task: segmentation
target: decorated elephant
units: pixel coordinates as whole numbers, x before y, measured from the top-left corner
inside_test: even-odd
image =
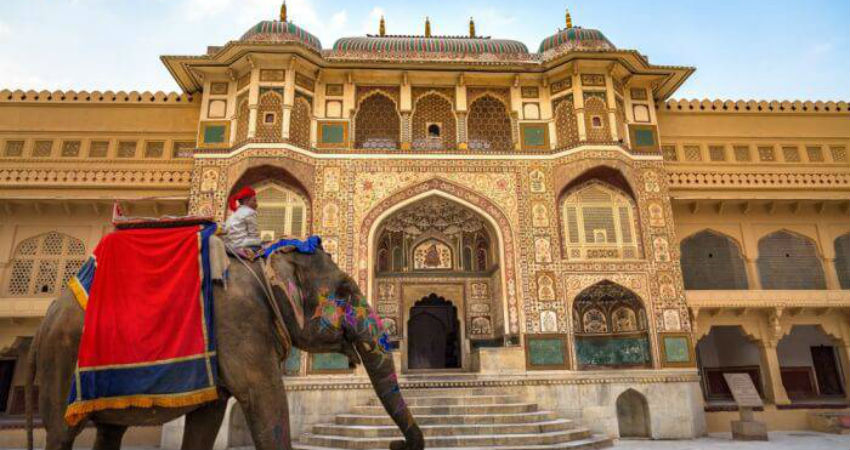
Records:
[[[265,261],[231,263],[226,286],[217,282],[214,287],[214,331],[217,342],[218,399],[194,406],[109,409],[93,412],[73,427],[65,421],[65,412],[77,361],[85,313],[68,289],[51,304],[34,340],[29,358],[30,372],[27,381],[28,440],[32,449],[32,383],[37,379],[40,390],[39,409],[47,434],[46,449],[71,449],[75,439],[87,422],[93,422],[97,429],[94,449],[120,448],[121,440],[128,426],[162,424],[186,415],[182,449],[211,449],[224,416],[227,399],[234,396],[244,412],[255,446],[259,449],[288,449],[292,447],[287,402],[281,361],[286,351],[286,340],[280,338],[279,324],[282,320],[293,346],[308,352],[337,352],[347,355],[351,364],[362,363],[383,406],[402,432],[405,439],[391,442],[390,449],[424,449],[423,436],[402,397],[391,355],[387,350],[379,320],[352,278],[340,270],[328,254],[319,247],[314,253],[276,252]],[[266,294],[271,289],[277,309],[270,305]]]

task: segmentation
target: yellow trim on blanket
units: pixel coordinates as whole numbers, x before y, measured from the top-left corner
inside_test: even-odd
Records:
[[[68,287],[73,293],[77,301],[80,305],[83,310],[85,310],[87,306],[88,299],[88,295],[86,291],[80,283],[76,277],[72,277],[68,282]]]
[[[209,402],[218,399],[217,387],[209,387],[199,390],[177,394],[145,395],[140,395],[117,397],[112,397],[76,402],[68,405],[65,414],[65,419],[69,426],[76,426],[91,413],[108,409],[124,409],[132,407],[140,408],[163,407],[169,407],[173,408],[191,406]]]

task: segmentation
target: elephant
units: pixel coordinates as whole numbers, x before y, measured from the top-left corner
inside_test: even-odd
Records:
[[[235,262],[232,257],[227,284],[214,284],[214,319],[218,358],[219,399],[191,407],[163,407],[102,410],[92,413],[73,428],[64,421],[64,414],[83,328],[84,312],[67,288],[50,306],[33,342],[28,359],[26,391],[28,442],[32,449],[32,384],[37,380],[40,388],[39,409],[47,434],[46,449],[69,449],[87,421],[96,425],[95,449],[120,449],[122,437],[129,426],[158,425],[186,415],[182,449],[211,449],[223,418],[228,397],[233,396],[243,409],[254,444],[259,449],[292,449],[288,409],[281,361],[285,352],[282,340],[276,335],[275,316],[265,293],[271,289],[292,345],[304,351],[316,353],[338,352],[347,356],[351,364],[362,363],[383,406],[402,432],[404,439],[391,441],[390,450],[419,450],[424,448],[424,438],[404,400],[398,384],[393,360],[380,335],[380,323],[355,281],[335,264],[330,255],[319,247],[314,253],[278,252],[268,257],[268,261]],[[286,283],[263,284],[263,269],[270,279],[293,280],[300,293],[303,311],[296,311],[295,305],[285,293]]]

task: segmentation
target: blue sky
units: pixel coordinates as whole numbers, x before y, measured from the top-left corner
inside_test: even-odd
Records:
[[[617,47],[639,50],[657,64],[696,66],[698,70],[674,96],[681,98],[850,100],[850,0],[710,0],[646,1],[606,0],[585,1],[431,0],[424,1],[288,0],[290,19],[319,37],[326,49],[339,37],[376,33],[379,16],[386,15],[388,34],[422,34],[424,17],[430,15],[434,34],[466,34],[468,17],[474,16],[478,34],[520,40],[534,52],[542,39],[563,25],[563,7],[570,7],[575,25],[602,30]],[[162,54],[203,54],[207,45],[220,45],[239,36],[258,20],[276,17],[280,0],[2,0],[4,12],[0,16],[0,89],[178,90],[158,58]]]

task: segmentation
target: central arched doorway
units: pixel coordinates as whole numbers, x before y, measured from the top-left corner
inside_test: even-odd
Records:
[[[408,368],[413,369],[442,369],[461,368],[460,330],[457,309],[451,302],[433,293],[418,301],[411,309],[408,323]]]
[[[505,324],[503,289],[501,240],[489,216],[463,201],[435,191],[404,203],[379,219],[373,228],[370,253],[371,295],[389,333],[391,344],[401,351],[402,370],[443,369],[471,369],[469,354],[481,346],[493,347],[503,345]],[[423,346],[435,346],[442,350],[423,350]]]

